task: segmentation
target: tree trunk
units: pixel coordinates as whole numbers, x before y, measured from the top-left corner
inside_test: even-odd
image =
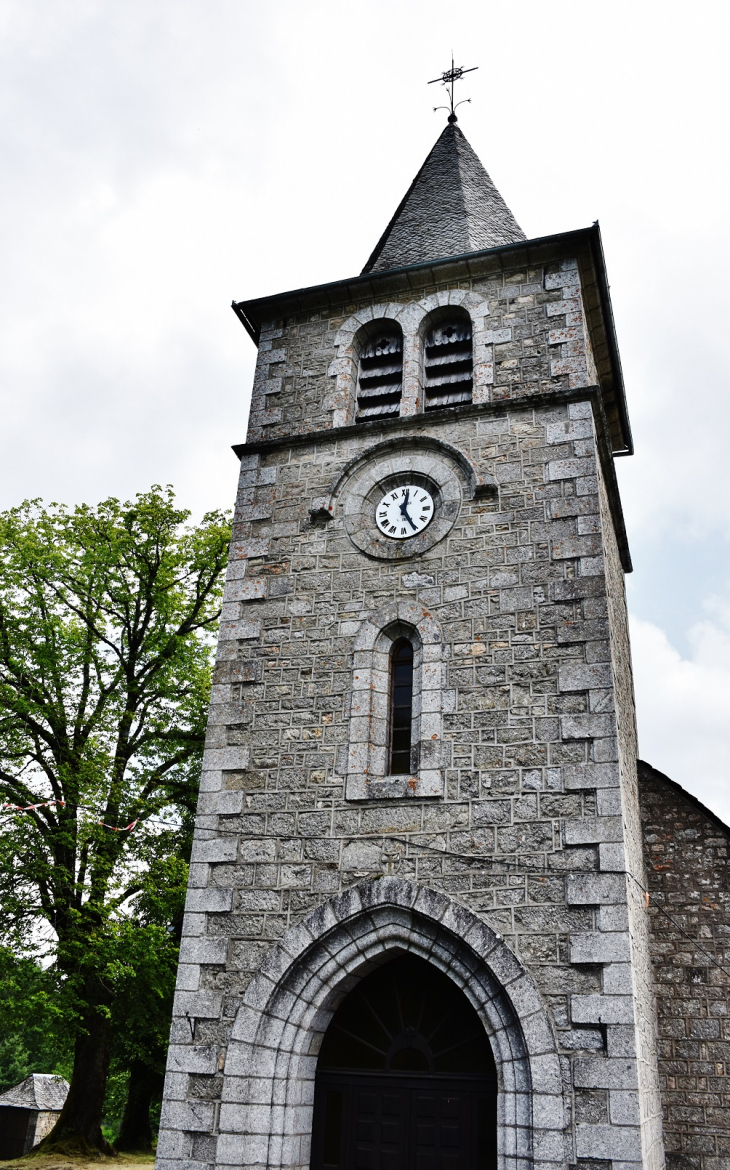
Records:
[[[160,1095],[163,1083],[163,1075],[139,1060],[133,1060],[130,1065],[127,1097],[119,1134],[114,1144],[115,1149],[127,1152],[152,1152],[152,1130],[150,1120],[150,1107],[154,1098]]]
[[[85,1154],[98,1151],[109,1154],[114,1152],[102,1134],[101,1125],[109,1065],[111,1041],[111,1026],[109,1018],[98,1009],[106,996],[99,996],[98,989],[95,996],[92,991],[84,997],[88,1006],[83,1019],[83,1031],[78,1034],[75,1042],[73,1070],[68,1096],[56,1124],[37,1149],[47,1152]]]

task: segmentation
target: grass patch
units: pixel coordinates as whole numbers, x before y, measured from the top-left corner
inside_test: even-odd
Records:
[[[0,1162],[1,1170],[88,1170],[104,1165],[119,1167],[123,1165],[154,1165],[155,1154],[137,1154],[121,1153],[116,1156],[101,1155],[92,1158],[81,1156],[56,1155],[52,1154],[35,1154],[31,1152],[21,1158]]]

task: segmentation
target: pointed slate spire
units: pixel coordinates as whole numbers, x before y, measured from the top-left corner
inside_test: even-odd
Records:
[[[468,141],[455,123],[450,121],[423,164],[364,268],[363,274],[471,252],[522,240],[526,238]]]

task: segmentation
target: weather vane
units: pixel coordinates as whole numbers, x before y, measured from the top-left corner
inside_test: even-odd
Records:
[[[472,99],[464,99],[460,102],[454,104],[454,82],[462,78],[465,73],[476,71],[477,67],[466,69],[454,66],[454,58],[452,52],[451,65],[451,69],[445,72],[438,78],[432,80],[428,84],[442,83],[447,89],[450,105],[444,106],[434,107],[434,111],[441,109],[449,109],[448,122],[453,123],[457,121],[456,108],[462,104],[470,103]]]

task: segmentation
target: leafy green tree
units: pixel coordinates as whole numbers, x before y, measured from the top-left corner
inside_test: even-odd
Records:
[[[58,982],[55,972],[40,965],[33,957],[15,954],[10,948],[0,946],[0,1093],[14,1086],[34,1072],[65,1074],[69,1072],[64,1059],[67,1049],[67,1038],[63,1033],[63,1014],[58,997]]]
[[[139,956],[134,928],[139,902],[150,895],[148,875],[186,846],[199,775],[211,666],[211,636],[217,623],[230,529],[226,515],[212,512],[198,525],[189,525],[189,513],[177,507],[171,489],[154,488],[127,504],[114,499],[73,509],[31,501],[0,515],[0,799],[27,810],[3,818],[0,833],[0,930],[15,949],[43,937],[52,951],[65,1025],[74,1035],[73,1069],[67,1103],[46,1144],[60,1149],[105,1149],[101,1120],[112,1045],[114,1002],[132,982]],[[148,950],[142,964],[149,975]]]
[[[182,856],[171,854],[149,867],[145,889],[137,900],[135,920],[128,923],[128,945],[126,950],[129,978],[120,983],[112,1008],[112,1067],[126,1071],[126,1098],[114,1147],[120,1151],[152,1151],[153,1131],[150,1109],[160,1107],[187,881],[188,867]],[[191,830],[181,844],[180,852],[187,858],[192,842]]]

